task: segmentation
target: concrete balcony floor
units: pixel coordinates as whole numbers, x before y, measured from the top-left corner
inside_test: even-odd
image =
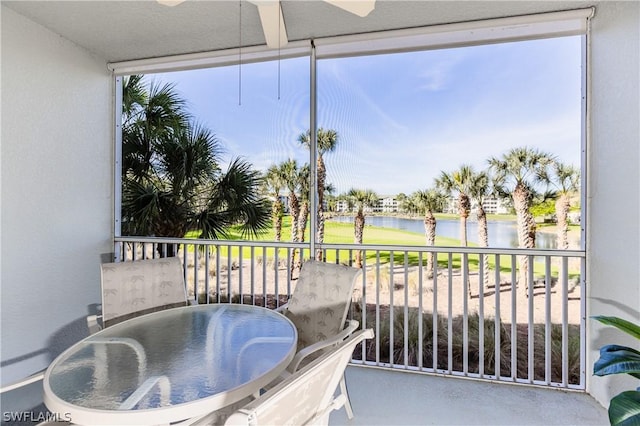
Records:
[[[576,425],[609,425],[607,410],[586,393],[519,385],[503,384],[457,378],[432,376],[354,366],[347,368],[346,378],[355,417],[348,421],[344,408],[332,413],[329,424],[333,426],[344,425]]]
[[[387,426],[406,425],[538,425],[544,426],[557,425],[609,425],[606,409],[585,393],[520,385],[500,384],[474,380],[449,377],[443,377],[355,366],[349,366],[346,373],[347,383],[355,416],[352,420],[348,420],[344,409],[332,412],[329,422],[330,426],[351,425],[383,425]],[[2,419],[2,426],[33,426],[34,422],[6,422]],[[46,412],[46,408],[42,405],[30,411],[35,413]],[[41,394],[41,389],[25,389],[25,393]]]

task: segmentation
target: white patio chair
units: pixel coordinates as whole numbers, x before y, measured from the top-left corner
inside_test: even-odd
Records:
[[[89,329],[91,333],[100,329],[137,316],[165,309],[181,306],[186,306],[188,302],[182,266],[178,257],[163,258],[101,264],[102,305],[101,324],[96,316],[89,316],[88,321]]]
[[[233,413],[226,419],[225,426],[254,425],[327,425],[331,411],[341,408],[347,402],[347,397],[341,393],[335,396],[335,391],[353,354],[356,345],[366,339],[374,337],[372,329],[358,331],[342,342],[294,373],[259,397]]]
[[[93,334],[104,326],[108,326],[132,317],[168,308],[187,305],[187,297],[182,267],[178,258],[172,257],[131,262],[109,263],[101,264],[102,306],[101,325],[97,315],[92,315],[87,318],[89,332]],[[20,388],[43,379],[45,369],[28,377],[6,385],[0,388],[0,394]],[[44,422],[43,425],[65,424],[62,422]]]
[[[298,352],[287,368],[288,372],[292,373],[319,356],[327,349],[341,342],[358,328],[359,322],[352,320],[346,321],[354,288],[361,270],[347,266],[310,260],[303,263],[295,289],[287,304],[278,309],[293,322],[298,331]],[[353,415],[344,377],[340,382],[341,390],[346,399],[345,407],[349,420]]]

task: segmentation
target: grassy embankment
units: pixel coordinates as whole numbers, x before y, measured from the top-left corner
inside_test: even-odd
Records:
[[[390,228],[365,225],[363,244],[382,245],[425,246],[425,238],[423,234]],[[354,225],[349,223],[325,221],[325,243],[332,244],[354,244]],[[354,256],[354,250],[337,250],[329,250],[327,254],[327,261],[335,262],[336,254],[343,263]],[[437,236],[436,241],[436,246],[445,247],[459,247],[460,241],[456,239]],[[281,233],[282,241],[290,241],[291,231],[291,224],[290,217],[283,217],[283,225]],[[230,247],[232,258],[238,258],[241,249],[243,258],[248,259],[251,255],[250,247]],[[271,242],[275,240],[275,234],[272,228],[259,235],[254,241],[262,241]],[[502,272],[511,272],[511,256],[500,256],[500,268]],[[470,271],[479,270],[479,255],[470,254],[468,258]],[[448,253],[438,253],[438,267],[448,268]],[[419,262],[418,252],[408,252],[408,262],[410,266],[417,266]],[[461,267],[462,256],[455,253],[452,257],[452,268],[457,269]],[[540,262],[534,262],[534,273],[538,276],[544,275],[544,264]],[[244,240],[239,230],[234,227],[229,236],[229,240]],[[394,252],[394,264],[404,264],[404,252]],[[380,262],[389,264],[390,258],[390,252],[380,252]],[[375,251],[368,251],[367,256],[367,263],[372,264],[377,260]],[[220,255],[225,259],[229,254],[229,247],[221,246]],[[266,250],[266,257],[274,258],[276,249],[271,247]],[[495,256],[489,256],[489,265],[490,269],[495,269]],[[256,249],[254,254],[263,257],[263,249]],[[446,217],[457,219],[457,215],[438,215],[442,219]],[[197,238],[197,232],[188,233],[187,238]],[[281,258],[285,255],[285,249],[279,249],[278,253]],[[305,234],[305,241],[309,241],[309,226]],[[570,271],[570,277],[577,275],[580,271]],[[502,220],[506,220],[504,215],[495,215]],[[426,263],[426,255],[422,254],[423,264]],[[552,273],[557,273],[557,268],[553,267]],[[468,246],[478,246],[471,242]],[[509,215],[510,220],[515,219]]]

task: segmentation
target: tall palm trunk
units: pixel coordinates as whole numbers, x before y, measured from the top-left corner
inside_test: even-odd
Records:
[[[299,212],[300,208],[298,199],[293,191],[289,193],[289,205],[291,220],[291,242],[298,242],[298,222]],[[291,255],[291,274],[293,271],[293,267],[296,263],[296,249],[294,248]]]
[[[158,235],[176,238],[184,238],[187,231],[183,218],[171,218],[165,217],[164,219],[159,221],[153,228],[154,235]],[[174,257],[178,255],[179,247],[178,245],[170,244],[158,244],[156,250],[160,257]]]
[[[460,193],[458,202],[459,204],[460,228],[460,234],[461,246],[467,246],[467,219],[469,215],[470,208],[470,204],[469,197],[462,193]]]
[[[318,195],[317,214],[317,242],[322,245],[324,238],[324,192],[326,176],[326,168],[322,157],[320,154],[317,161],[317,191]],[[318,250],[316,254],[316,259],[320,261],[322,260],[322,250]]]
[[[294,192],[290,192],[288,201],[289,207],[289,211],[291,218],[291,242],[298,242],[298,217],[300,208],[298,199]]]
[[[298,242],[305,242],[305,235],[307,224],[309,213],[309,205],[308,201],[303,202],[299,213],[298,220]]]
[[[282,224],[283,208],[282,203],[278,200],[273,203],[272,210],[272,217],[275,236],[275,241],[281,241]]]
[[[309,205],[308,201],[304,201],[301,207],[298,215],[297,228],[298,242],[305,242],[305,234],[308,216],[309,214]],[[292,276],[294,269],[301,267],[301,258],[297,261],[295,261],[297,251],[295,248],[292,253],[292,260],[290,270]]]
[[[425,214],[424,225],[426,241],[427,246],[435,246],[436,230],[436,218],[430,210]],[[430,278],[434,276],[434,260],[435,256],[434,253],[427,253],[427,276]]]
[[[556,210],[557,226],[557,248],[560,249],[565,249],[565,250],[569,248],[568,236],[568,220],[567,220],[570,207],[570,200],[568,194],[562,194],[556,201],[555,206]]]
[[[318,200],[319,208],[323,208],[322,206],[324,199],[324,192],[326,177],[326,168],[322,156],[319,156],[317,163],[317,186]]]
[[[513,191],[512,196],[517,217],[517,222],[518,242],[520,248],[535,248],[535,221],[528,208],[528,204],[529,192],[524,185],[518,184]],[[519,280],[520,287],[524,292],[528,292],[528,279],[529,265],[528,256],[519,256],[519,263],[520,267]]]
[[[481,247],[488,247],[488,228],[486,214],[485,210],[483,208],[481,203],[479,203],[478,208],[477,214],[478,228],[478,240]],[[483,280],[481,285],[487,287],[489,283],[489,259],[488,255],[483,255]]]
[[[570,207],[570,199],[568,194],[561,194],[559,198],[555,202],[557,225],[557,248],[565,250],[569,248],[568,235],[568,214]],[[559,269],[559,274],[558,276],[559,280],[563,280],[567,279],[566,275],[568,271],[566,271],[562,262],[560,262]],[[571,290],[573,290],[573,286]]]
[[[354,242],[357,244],[362,244],[363,240],[363,235],[365,222],[365,218],[362,210],[358,210],[358,212],[354,220]],[[362,250],[357,250],[355,254],[355,264],[356,268],[362,268]]]

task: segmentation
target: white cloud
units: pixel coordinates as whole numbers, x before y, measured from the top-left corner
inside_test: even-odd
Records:
[[[463,58],[461,54],[451,54],[436,61],[425,63],[425,70],[419,74],[418,88],[422,90],[431,91],[441,91],[449,87],[454,80],[454,68],[456,67],[462,62]]]

